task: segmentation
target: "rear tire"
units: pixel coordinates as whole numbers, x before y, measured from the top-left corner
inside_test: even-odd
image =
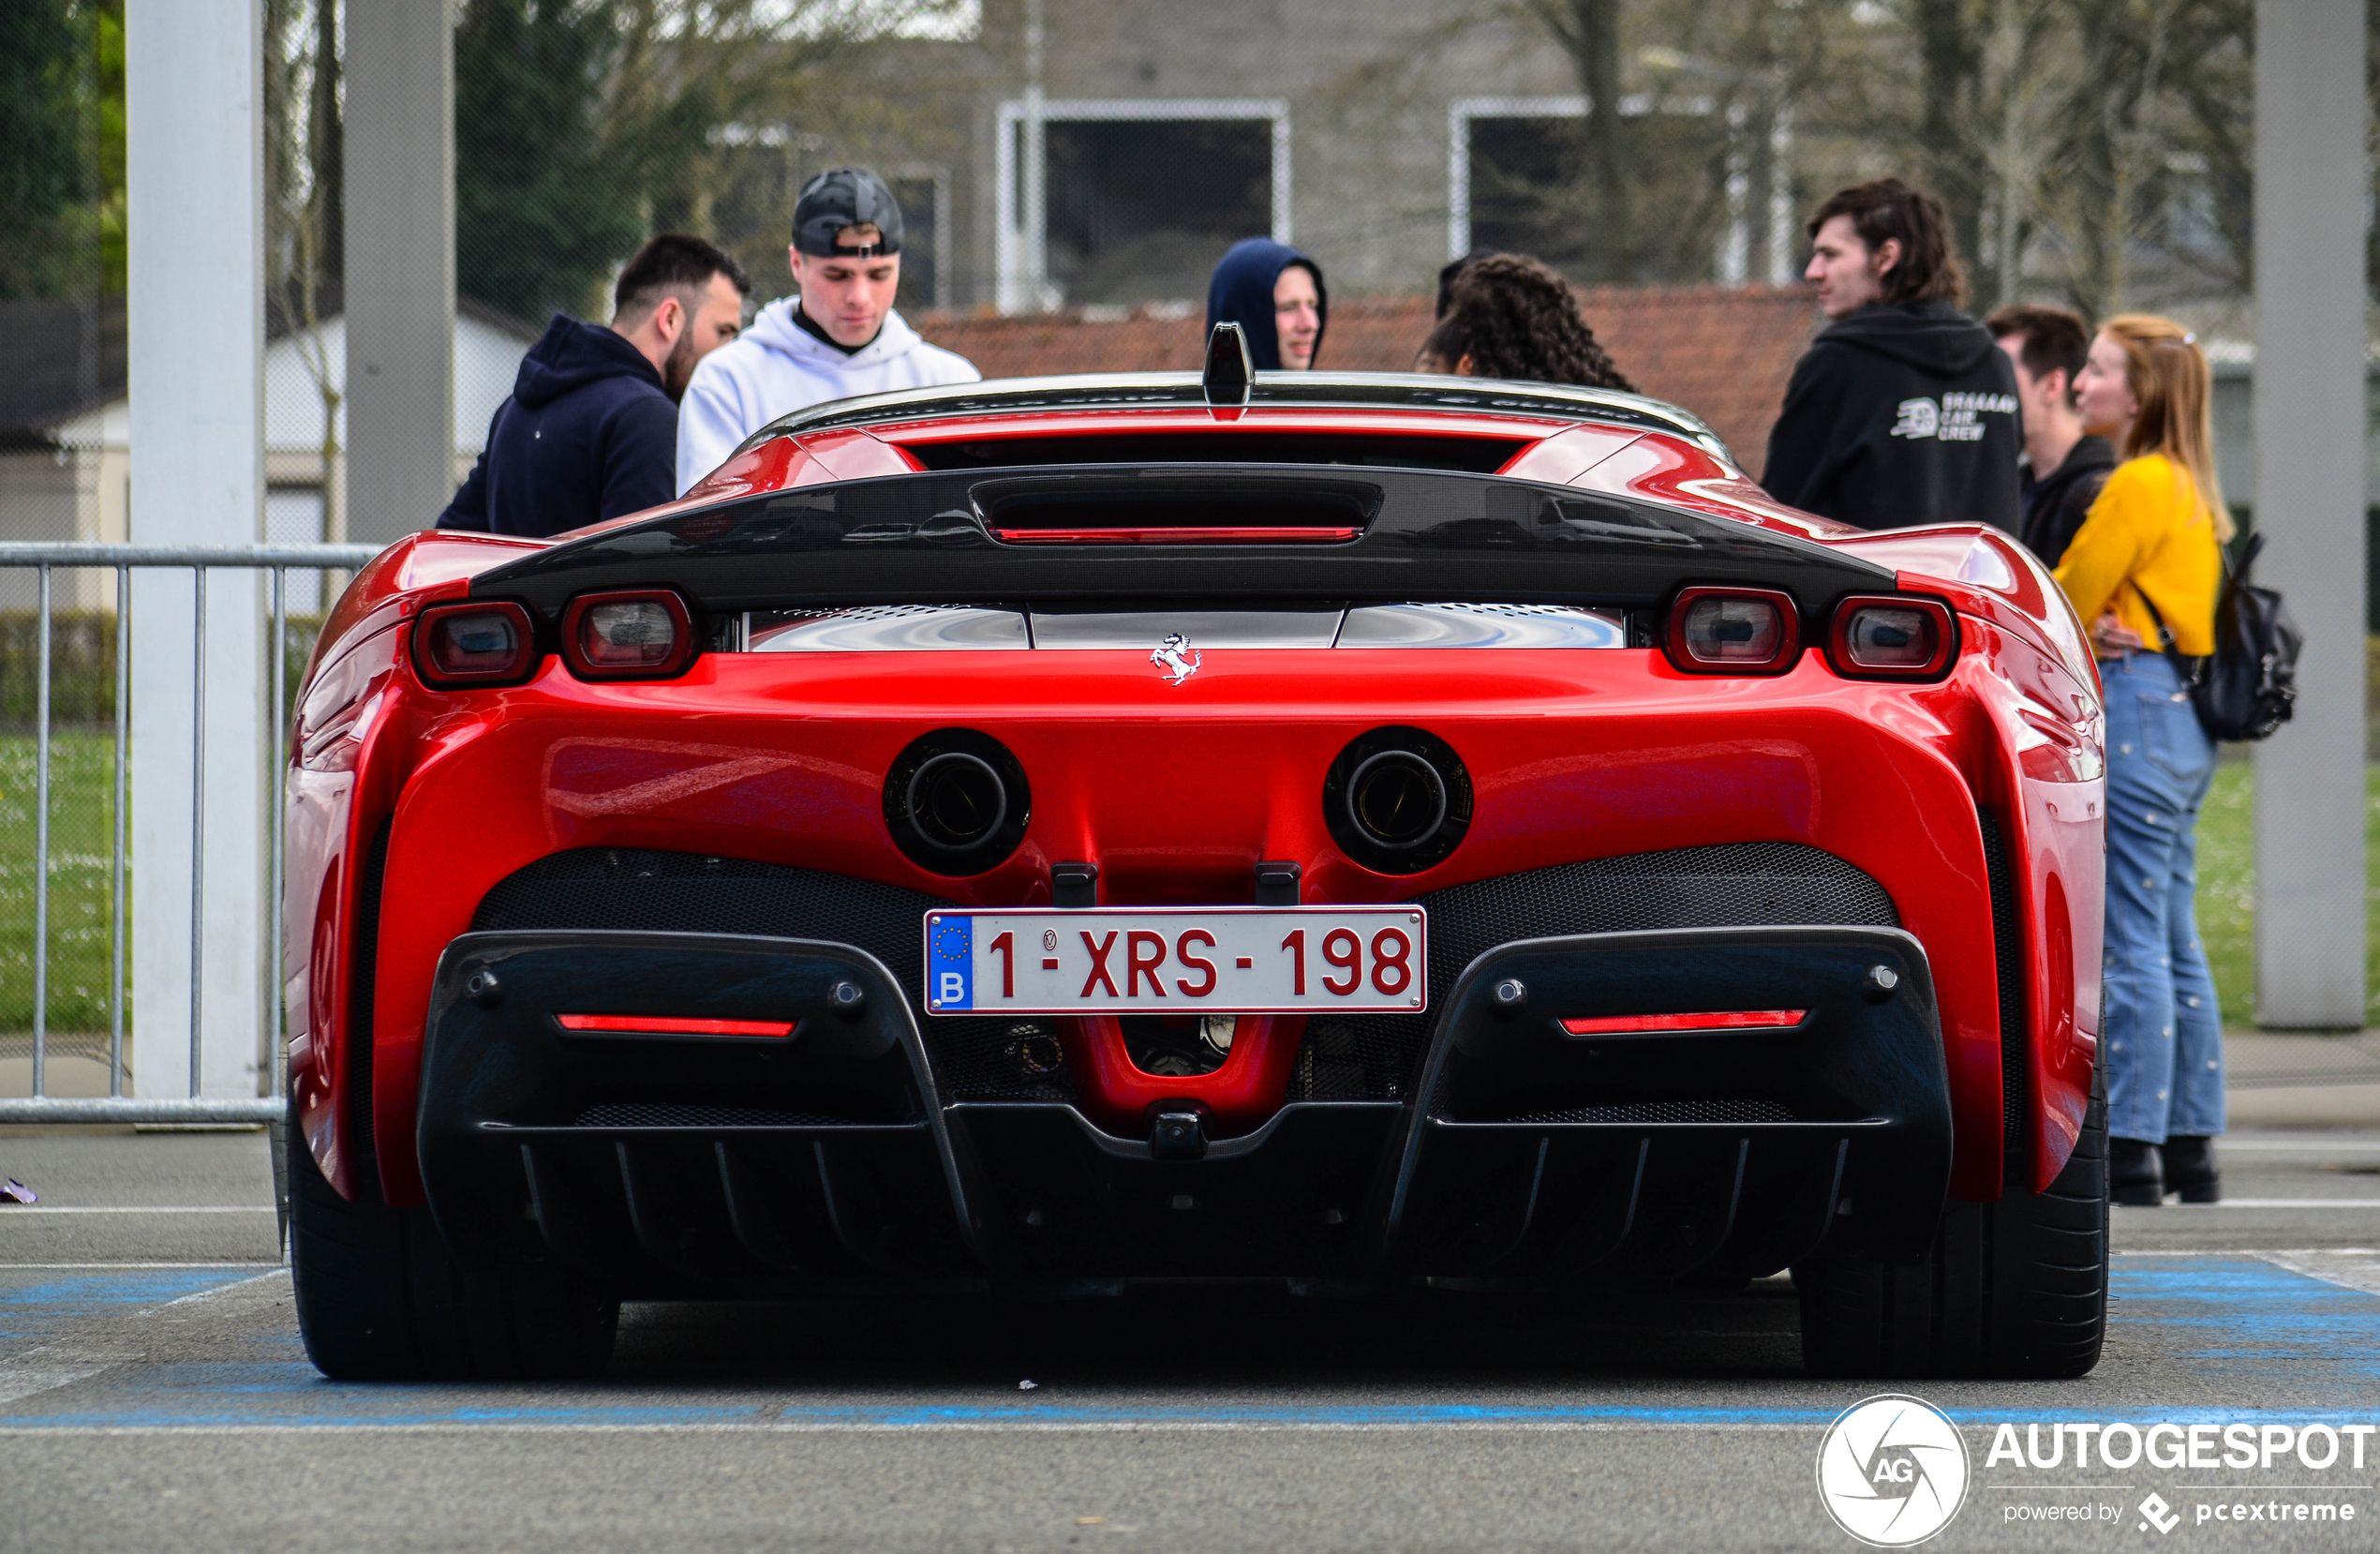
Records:
[[[1928,1258],[1913,1267],[1849,1259],[1816,1260],[1795,1267],[1806,1366],[1815,1374],[1838,1377],[2063,1379],[2088,1374],[2099,1360],[2105,1336],[2109,1249],[2106,1111],[2104,1078],[2097,1077],[2075,1153],[2046,1191],[2035,1196],[2013,1181],[1998,1203],[1948,1203]]]
[[[329,1378],[354,1381],[555,1379],[592,1375],[607,1364],[616,1332],[619,1304],[581,1277],[550,1262],[486,1271],[463,1269],[453,1261],[428,1210],[386,1205],[373,1181],[363,1182],[356,1199],[344,1198],[322,1175],[293,1115],[286,1133],[291,1217],[290,1261],[301,1333],[310,1360]]]

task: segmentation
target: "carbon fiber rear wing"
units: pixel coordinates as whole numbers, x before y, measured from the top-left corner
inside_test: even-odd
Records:
[[[475,577],[472,596],[519,600],[551,620],[574,594],[602,589],[673,588],[710,613],[872,604],[1061,604],[1222,601],[1242,604],[1499,601],[1648,608],[1688,583],[1783,590],[1814,617],[1845,592],[1890,590],[1894,573],[1792,535],[1652,503],[1500,477],[1449,472],[1282,465],[1078,466],[924,473],[799,488],[675,514],[543,550]]]

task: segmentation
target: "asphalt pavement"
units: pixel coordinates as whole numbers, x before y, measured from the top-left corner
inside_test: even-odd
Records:
[[[1831,1422],[1879,1386],[1812,1381],[1800,1371],[1793,1295],[1783,1278],[1728,1294],[1652,1289],[1562,1301],[1434,1291],[1365,1303],[1293,1297],[1277,1287],[1149,1286],[1112,1298],[1023,1303],[979,1298],[629,1307],[610,1370],[573,1385],[344,1385],[320,1379],[299,1348],[259,1133],[0,1136],[0,1170],[41,1192],[38,1206],[0,1208],[0,1549],[766,1550],[1858,1548],[1824,1509],[1816,1465]],[[1907,1388],[1955,1420],[1969,1463],[1960,1509],[1926,1548],[2375,1548],[2380,1538],[2380,1130],[2270,1130],[2226,1140],[2227,1203],[2119,1212],[2109,1346],[2091,1377],[2057,1383],[1923,1383]],[[2129,1468],[2075,1460],[2111,1424],[2149,1442]]]

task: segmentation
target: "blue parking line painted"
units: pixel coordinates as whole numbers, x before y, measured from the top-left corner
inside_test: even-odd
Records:
[[[2123,1328],[2138,1323],[2185,1334],[2199,1341],[2183,1352],[2209,1374],[2236,1375],[2248,1366],[2263,1376],[2288,1376],[2300,1384],[2335,1388],[2359,1397],[2372,1397],[2380,1380],[2380,1298],[2247,1256],[2208,1257],[2201,1260],[2115,1264],[2111,1277],[2115,1341],[2120,1342]]]
[[[304,1360],[294,1329],[277,1327],[242,1335],[215,1358],[126,1366],[55,1396],[67,1408],[52,1414],[21,1399],[0,1422],[0,1431],[542,1429],[563,1430],[964,1430],[1630,1428],[1794,1429],[1822,1427],[1870,1386],[1787,1382],[1776,1406],[1514,1402],[1142,1404],[1038,1397],[943,1396],[882,1401],[766,1397],[768,1387],[736,1386],[735,1401],[649,1402],[619,1394],[646,1391],[651,1379],[582,1382],[574,1404],[512,1404],[500,1384],[346,1384],[324,1380]],[[2186,1259],[2117,1260],[2113,1273],[2117,1345],[2135,1333],[2218,1382],[2245,1373],[2290,1379],[2289,1408],[2059,1407],[2056,1390],[2045,1389],[2042,1408],[1960,1408],[1953,1399],[1960,1384],[1937,1382],[1935,1399],[1961,1426],[2105,1421],[2379,1423],[2380,1296],[2326,1282],[2243,1252]],[[157,1307],[275,1276],[248,1265],[51,1272],[11,1288],[0,1266],[0,1358],[79,1316],[128,1306]]]
[[[251,1429],[418,1430],[423,1428],[863,1430],[1007,1429],[1027,1430],[1569,1428],[1819,1428],[1836,1419],[1842,1406],[1760,1408],[1454,1404],[1149,1407],[915,1403],[877,1405],[632,1405],[569,1407],[464,1407],[364,1413],[324,1413],[229,1409],[175,1410],[145,1408],[0,1417],[0,1433],[108,1430]],[[2151,1410],[1952,1410],[1944,1411],[1962,1427],[1986,1429],[2002,1423],[2092,1422],[2134,1418],[2139,1423],[2312,1422],[2380,1424],[2380,1411],[2205,1409]],[[1855,1401],[1856,1386],[1845,1386],[1842,1402]]]
[[[16,1270],[0,1263],[0,1308],[27,1306],[148,1304],[180,1297],[255,1276],[257,1265],[231,1263],[116,1270],[93,1267],[24,1284],[9,1284],[8,1276]]]
[[[229,1264],[118,1271],[95,1269],[63,1274],[46,1270],[27,1283],[10,1282],[11,1268],[0,1264],[0,1359],[32,1343],[41,1342],[79,1318],[105,1308],[159,1306],[226,1287],[258,1277],[254,1266]]]

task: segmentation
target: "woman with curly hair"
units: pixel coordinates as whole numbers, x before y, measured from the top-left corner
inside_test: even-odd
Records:
[[[1567,282],[1548,265],[1525,255],[1491,253],[1471,260],[1452,281],[1447,310],[1417,357],[1417,370],[1560,383],[1633,391],[1634,386],[1614,364],[1583,318]]]

